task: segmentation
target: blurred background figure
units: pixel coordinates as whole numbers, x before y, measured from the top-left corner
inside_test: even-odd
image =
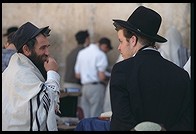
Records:
[[[184,48],[182,37],[181,34],[177,29],[175,26],[171,26],[167,31],[165,36],[168,41],[160,45],[159,49],[158,49],[162,56],[170,61],[171,61],[182,68],[183,68],[183,67],[187,61],[189,57],[188,50],[185,46]]]
[[[13,26],[8,28],[6,33],[3,34],[4,37],[7,37],[9,34],[18,30],[18,27],[17,26]]]
[[[110,39],[106,37],[101,37],[103,38],[100,38],[98,42],[100,50],[101,50],[106,54],[108,62],[109,62],[107,54],[113,49],[112,45],[111,44],[111,40]],[[106,77],[104,83],[105,81],[105,85],[107,85],[111,75],[111,68],[109,65],[106,69],[105,74]]]
[[[75,35],[75,39],[77,43],[76,47],[69,52],[66,58],[66,62],[65,60],[66,65],[64,77],[64,88],[72,88],[76,89],[81,90],[81,84],[80,79],[76,78],[75,75],[74,67],[75,65],[77,56],[79,51],[88,46],[89,46],[90,42],[90,36],[88,30],[79,30]],[[69,96],[64,98],[64,102],[68,103],[69,104],[73,104],[72,106],[76,104],[77,106],[76,111],[77,109],[77,115],[81,120],[83,117],[83,112],[80,105],[80,101],[81,97],[79,96]],[[66,105],[64,107],[63,105],[64,112],[65,110],[67,114],[69,109]],[[75,110],[71,111],[74,112],[75,112]],[[70,115],[65,115],[68,116]]]
[[[82,50],[82,49],[90,44],[90,41],[89,32],[86,30],[82,31],[79,31],[75,34],[75,38],[77,42],[77,46],[72,50],[70,52],[67,56],[66,59],[66,65],[64,79],[64,88],[81,88],[81,86],[80,79],[77,79],[75,76],[74,65],[75,67],[76,58],[78,54],[79,51]]]
[[[3,34],[4,37],[7,37],[7,41],[6,42],[3,46],[2,53],[2,72],[5,70],[8,65],[9,62],[11,57],[16,51],[16,49],[13,43],[12,42],[12,36],[15,31],[17,31],[18,27],[13,27],[15,26],[8,28],[6,33]]]
[[[104,99],[103,112],[106,112],[111,111],[111,107],[110,96],[109,87],[110,83],[108,82],[106,89],[105,98]],[[121,54],[120,54],[116,62],[117,63],[123,60],[123,58]]]
[[[92,43],[87,47],[81,50],[78,54],[76,61],[75,69],[75,73],[77,78],[81,79],[82,87],[81,105],[84,112],[84,118],[95,117],[100,115],[103,111],[103,106],[105,93],[107,77],[105,72],[108,66],[108,61],[106,53],[100,48],[101,44],[106,44],[109,46],[111,45],[110,40],[107,38],[103,39],[101,39],[96,43]],[[111,50],[110,48],[112,47],[109,47],[110,51]]]
[[[107,54],[109,51],[113,49],[113,47],[112,47],[110,39],[106,37],[102,37],[99,41],[99,46],[101,50]]]

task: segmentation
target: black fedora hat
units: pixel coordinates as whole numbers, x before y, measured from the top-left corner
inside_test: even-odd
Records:
[[[161,24],[162,19],[160,15],[158,13],[151,9],[147,8],[143,6],[139,6],[130,16],[127,21],[121,20],[119,20],[113,19],[114,22],[130,31],[136,32],[135,33],[146,37],[153,41],[163,43],[167,41],[164,37],[161,37],[161,36],[157,34]]]
[[[18,50],[26,43],[31,39],[35,37],[40,33],[42,33],[46,35],[47,36],[49,36],[49,32],[50,32],[49,26],[48,26],[41,28],[36,27],[36,26],[29,22],[27,22],[20,27],[19,28],[13,35],[13,42],[15,46],[17,49]]]
[[[18,28],[19,27],[13,26],[8,28],[6,33],[3,34],[3,36],[8,36],[9,34],[18,30]]]

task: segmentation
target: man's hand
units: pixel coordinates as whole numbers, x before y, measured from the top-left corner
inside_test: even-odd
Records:
[[[57,71],[58,69],[58,65],[54,58],[50,57],[48,57],[48,60],[44,62],[44,66],[46,71],[53,70],[53,71]]]

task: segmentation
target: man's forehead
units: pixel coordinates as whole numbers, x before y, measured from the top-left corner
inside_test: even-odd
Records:
[[[40,46],[46,45],[47,47],[49,45],[49,41],[47,37],[46,38],[43,34],[39,34],[40,35],[36,36],[36,39],[37,43],[36,44]]]

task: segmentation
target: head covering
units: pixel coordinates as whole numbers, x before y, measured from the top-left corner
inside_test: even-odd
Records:
[[[44,35],[49,36],[49,32],[50,32],[49,26],[48,26],[41,28],[36,27],[36,26],[29,22],[27,22],[21,26],[13,35],[13,42],[15,46],[17,49],[18,50],[26,43],[31,39],[35,37],[40,33],[43,33]]]
[[[77,39],[78,44],[84,44],[86,39],[89,35],[88,31],[87,30],[81,31],[83,30],[79,31],[75,34],[76,41]]]
[[[3,36],[8,36],[9,34],[18,30],[18,28],[19,27],[13,26],[8,28],[6,33],[3,34]]]
[[[162,19],[160,15],[158,13],[151,9],[147,8],[143,6],[139,6],[130,16],[127,21],[121,20],[119,20],[113,19],[114,23],[115,21],[114,26],[115,24],[115,23],[125,28],[129,31],[135,32],[135,33],[145,37],[153,41],[162,43],[168,41],[163,37],[161,37],[161,36],[157,34],[161,24]]]
[[[9,44],[13,43],[13,36],[14,32],[11,32],[7,37],[7,41]]]
[[[106,37],[102,37],[99,41],[99,45],[106,44],[110,50],[114,48],[112,47],[110,39],[109,39]]]
[[[184,48],[183,42],[183,39],[181,34],[176,27],[176,26],[172,25],[174,26],[169,27],[167,31],[166,32],[165,37],[166,37],[168,41],[162,45],[160,45],[159,49],[158,49],[162,56],[168,60],[171,61],[177,65],[181,67],[185,64],[189,57],[188,50],[185,46]]]

